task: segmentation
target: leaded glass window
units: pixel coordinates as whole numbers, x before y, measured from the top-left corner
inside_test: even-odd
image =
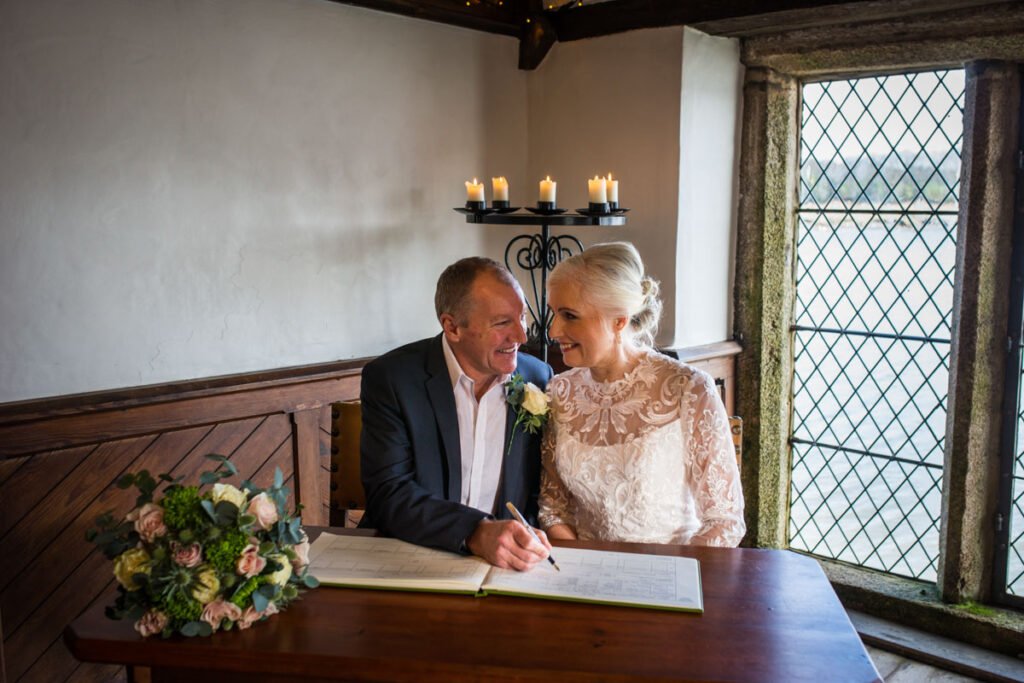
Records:
[[[794,353],[790,546],[813,554],[918,579],[935,580],[937,570],[952,319],[964,85],[962,69],[804,84],[803,91],[794,325],[792,330]]]

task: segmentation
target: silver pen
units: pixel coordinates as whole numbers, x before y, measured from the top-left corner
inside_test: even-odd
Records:
[[[524,526],[533,538],[543,545],[531,525],[527,523],[527,522],[523,516],[513,504],[511,501],[506,502],[507,509],[511,512],[514,518]],[[560,572],[560,569],[549,552],[547,559],[556,570]]]

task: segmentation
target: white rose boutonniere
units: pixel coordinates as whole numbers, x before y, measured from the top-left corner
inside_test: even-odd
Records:
[[[525,381],[519,373],[515,373],[505,385],[507,395],[506,400],[514,409],[516,413],[516,418],[509,441],[506,455],[510,452],[517,428],[521,426],[526,433],[533,434],[538,432],[545,424],[549,416],[549,398],[544,391],[532,383]]]

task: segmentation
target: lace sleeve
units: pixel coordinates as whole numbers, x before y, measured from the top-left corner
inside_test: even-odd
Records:
[[[693,428],[691,445],[693,457],[691,479],[701,527],[689,542],[693,545],[735,547],[741,541],[746,530],[743,514],[744,503],[739,474],[726,411],[712,380],[708,375],[701,373],[694,380]]]
[[[542,458],[542,467],[540,488],[538,521],[541,527],[546,530],[558,524],[567,524],[576,530],[576,521],[570,510],[570,495],[558,475],[554,460],[554,456],[557,426],[555,419],[550,419],[543,433],[541,454]]]

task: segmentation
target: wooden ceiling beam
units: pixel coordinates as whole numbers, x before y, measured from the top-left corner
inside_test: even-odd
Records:
[[[330,0],[337,3],[357,6],[486,32],[517,37],[521,34],[519,15],[515,0],[373,0]]]
[[[922,18],[962,12],[968,15],[975,13],[983,15],[1001,6],[1019,5],[1019,0],[873,0],[868,2],[835,5],[810,9],[790,10],[695,23],[692,27],[707,33],[720,36],[750,38],[758,36],[817,29],[828,29],[832,27],[882,21],[907,22],[909,31]]]

